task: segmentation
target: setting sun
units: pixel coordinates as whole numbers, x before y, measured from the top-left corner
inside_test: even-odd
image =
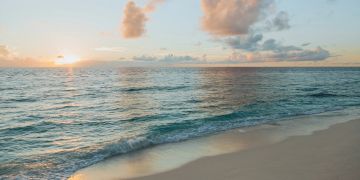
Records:
[[[74,55],[69,55],[61,56],[61,55],[57,57],[55,61],[55,64],[58,65],[68,65],[73,64],[79,61],[81,59],[78,56]]]

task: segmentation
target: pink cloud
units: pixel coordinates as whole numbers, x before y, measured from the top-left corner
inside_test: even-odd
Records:
[[[156,9],[157,5],[165,1],[166,0],[152,0],[143,8],[142,8],[136,5],[133,1],[129,1],[126,6],[124,10],[124,18],[122,22],[122,27],[121,32],[122,30],[122,36],[125,38],[137,38],[142,36],[145,32],[145,27],[146,23],[148,20],[147,14],[152,12]]]
[[[141,7],[136,6],[136,5],[133,1],[129,1],[126,6],[124,12],[124,18],[122,22],[122,34],[124,38],[136,38],[142,36],[145,31],[145,23],[147,20],[147,18]]]
[[[238,35],[247,34],[251,26],[256,22],[257,22],[263,10],[270,6],[274,0],[201,0],[201,6],[204,13],[202,20],[202,28],[206,31],[213,35],[221,36]]]

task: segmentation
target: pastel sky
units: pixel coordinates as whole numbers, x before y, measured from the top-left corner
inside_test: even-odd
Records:
[[[221,66],[360,66],[360,10],[360,1],[355,0],[220,0],[86,0],[0,0],[0,66],[53,66],[56,61],[60,59],[74,59],[98,64],[113,62],[129,65],[192,65]]]

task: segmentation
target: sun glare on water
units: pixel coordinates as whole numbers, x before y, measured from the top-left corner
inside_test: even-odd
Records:
[[[55,61],[55,64],[58,65],[70,65],[75,63],[81,60],[80,59],[78,56],[74,55],[65,55],[63,56],[58,56]]]

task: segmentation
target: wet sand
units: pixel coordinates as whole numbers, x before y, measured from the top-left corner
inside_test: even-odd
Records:
[[[166,172],[135,179],[140,180],[166,180],[170,179],[175,180],[191,179],[204,180],[237,180],[241,179],[248,180],[259,180],[263,179],[272,180],[286,179],[297,180],[360,180],[360,120],[352,120],[352,121],[335,125],[328,129],[316,132],[312,135],[292,137],[281,142],[256,148],[223,155],[202,158],[179,168]]]

